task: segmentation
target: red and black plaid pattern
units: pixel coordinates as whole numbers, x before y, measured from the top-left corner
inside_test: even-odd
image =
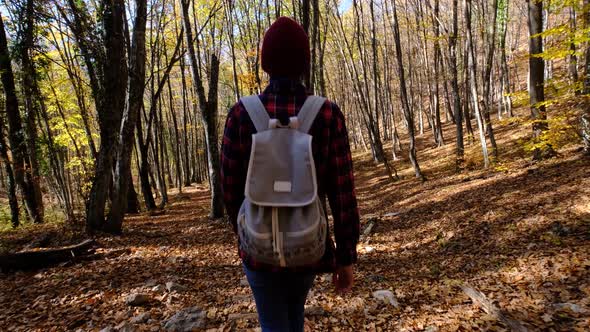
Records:
[[[343,114],[335,103],[326,101],[315,120],[309,133],[313,136],[312,148],[317,174],[319,193],[327,196],[334,220],[335,248],[330,236],[327,239],[326,254],[318,264],[297,269],[306,271],[329,272],[337,266],[345,266],[356,262],[357,258],[356,246],[359,238],[359,215],[355,193],[352,161],[347,131]],[[244,192],[252,140],[251,135],[257,131],[242,104],[238,102],[228,112],[222,145],[221,168],[222,188],[226,208],[235,233],[238,212],[244,198]],[[272,80],[270,84],[259,97],[266,108],[271,118],[281,119],[296,115],[307,97],[304,86],[288,82]],[[239,255],[249,268],[255,270],[281,271],[286,269],[266,265],[256,261],[240,250]]]

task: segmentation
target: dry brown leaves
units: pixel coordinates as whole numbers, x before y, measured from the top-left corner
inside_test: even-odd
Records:
[[[521,321],[529,330],[586,331],[590,325],[590,182],[588,175],[590,161],[580,158],[572,151],[565,151],[560,158],[534,165],[518,157],[505,164],[507,172],[474,171],[455,174],[450,166],[453,146],[449,144],[445,148],[420,150],[429,181],[423,184],[413,180],[409,169],[401,170],[406,179],[390,184],[385,174],[364,156],[356,156],[357,189],[362,214],[378,220],[369,236],[359,246],[360,259],[356,272],[356,286],[351,294],[340,296],[333,292],[329,276],[320,276],[308,300],[306,331],[437,331],[506,330],[505,326],[476,306],[458,287],[463,282],[467,282],[485,295],[512,318]],[[0,331],[97,331],[105,327],[134,328],[139,331],[158,331],[165,320],[184,307],[198,306],[207,312],[207,329],[221,331],[257,329],[255,310],[249,288],[241,281],[243,274],[236,253],[235,238],[226,222],[207,220],[208,194],[204,187],[192,187],[175,196],[165,212],[157,216],[140,215],[127,218],[124,236],[98,239],[106,259],[36,271],[0,275]],[[399,302],[399,309],[371,297],[375,290],[391,290]],[[150,299],[144,306],[132,307],[124,302],[129,294],[146,294]],[[168,292],[164,286],[170,280],[182,286],[180,291]],[[502,133],[504,146],[511,146],[510,133]],[[428,138],[420,138],[422,146]]]

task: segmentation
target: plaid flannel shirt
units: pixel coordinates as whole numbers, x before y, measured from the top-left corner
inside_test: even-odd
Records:
[[[333,218],[333,230],[336,242],[335,248],[329,233],[326,242],[326,252],[321,261],[316,264],[295,269],[275,267],[258,262],[244,252],[238,249],[239,255],[247,267],[254,270],[279,271],[303,271],[332,272],[336,266],[346,266],[356,262],[357,258],[356,246],[359,238],[359,216],[354,186],[352,160],[344,116],[338,106],[330,101],[326,101],[317,116],[309,132],[312,136],[312,151],[315,163],[320,197],[327,196]],[[222,188],[225,205],[235,233],[237,229],[237,215],[244,198],[244,192],[251,149],[252,135],[256,130],[243,105],[239,101],[228,112],[222,145],[221,168]],[[272,80],[260,97],[271,118],[281,119],[296,115],[308,96],[303,85],[291,81],[279,80]]]

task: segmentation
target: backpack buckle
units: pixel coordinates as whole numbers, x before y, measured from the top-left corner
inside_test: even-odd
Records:
[[[269,129],[284,128],[294,129],[298,129],[299,127],[299,121],[297,117],[290,117],[287,125],[283,125],[278,119],[269,119],[269,123],[268,125]]]

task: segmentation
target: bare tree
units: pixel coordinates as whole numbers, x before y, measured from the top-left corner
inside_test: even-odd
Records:
[[[102,39],[95,35],[95,28],[86,7],[86,3],[68,0],[71,18],[67,14],[62,15],[68,22],[84,58],[91,85],[99,122],[101,142],[96,161],[94,175],[86,209],[86,227],[89,232],[102,230],[105,225],[105,207],[110,191],[114,158],[117,148],[118,131],[125,105],[127,86],[126,40],[124,30],[124,22],[125,2],[121,0],[105,1],[101,3],[102,28],[104,32]],[[108,226],[105,230],[110,230]]]
[[[449,37],[449,66],[451,73],[451,81],[453,105],[453,113],[455,117],[456,133],[456,162],[457,168],[460,168],[462,164],[464,156],[463,118],[462,113],[459,86],[458,81],[457,56],[458,21],[458,0],[452,0],[452,17],[453,15],[452,31]]]
[[[8,48],[6,34],[2,18],[0,16],[0,76],[5,97],[5,110],[8,122],[8,134],[10,145],[10,149],[12,156],[12,167],[14,174],[15,183],[24,200],[28,215],[33,221],[38,223],[42,221],[37,201],[32,184],[33,182],[33,177],[30,169],[26,167],[25,159],[28,153],[23,133],[23,129],[19,111],[19,103],[17,98],[11,62],[10,54]],[[13,223],[17,221],[13,217]]]
[[[21,27],[18,41],[19,51],[22,74],[22,84],[25,114],[25,122],[26,144],[28,153],[25,157],[25,162],[27,166],[27,170],[31,173],[31,189],[35,197],[37,216],[31,216],[36,222],[42,222],[44,211],[40,181],[40,167],[38,159],[38,149],[37,144],[38,140],[37,131],[37,118],[38,108],[35,100],[36,94],[36,80],[35,69],[31,57],[36,31],[36,23],[35,2],[32,0],[27,0],[19,6],[18,15]]]
[[[210,217],[215,218],[219,218],[223,216],[223,201],[221,191],[220,174],[217,120],[218,106],[218,97],[217,93],[219,76],[219,60],[218,55],[211,51],[209,65],[207,72],[209,73],[208,82],[209,93],[205,92],[203,71],[197,57],[201,55],[200,47],[195,48],[194,40],[189,12],[190,0],[182,0],[183,21],[186,37],[186,45],[189,55],[193,77],[193,84],[196,91],[202,118],[202,122],[206,132],[206,142],[209,172],[209,180],[211,191],[211,206]],[[216,8],[212,13],[211,16],[215,15]]]
[[[545,101],[544,88],[545,67],[544,60],[537,55],[543,52],[543,38],[539,35],[543,30],[543,2],[540,0],[527,0],[528,8],[529,46],[529,91],[532,117],[533,119],[533,134],[536,139],[541,139],[541,135],[548,129]],[[533,152],[533,159],[538,160],[553,153],[550,145],[542,148],[536,147]]]
[[[471,96],[472,104],[477,122],[485,168],[489,167],[489,160],[484,125],[479,104],[476,62],[474,47],[474,43],[471,20],[472,6],[471,0],[464,0],[464,5],[467,36],[467,48],[469,72],[469,88]]]
[[[143,99],[145,83],[145,62],[146,58],[145,41],[145,33],[147,17],[147,0],[136,0],[136,13],[131,44],[131,49],[129,63],[128,94],[126,107],[123,114],[118,139],[119,150],[117,149],[115,170],[113,184],[113,191],[111,207],[108,222],[105,226],[110,232],[116,233],[120,233],[122,229],[123,218],[127,207],[127,197],[130,179],[131,159],[133,145],[134,133],[139,113],[143,104]]]
[[[13,228],[18,227],[20,223],[19,216],[19,211],[18,200],[16,192],[16,185],[13,171],[10,160],[8,154],[8,148],[4,133],[6,129],[5,126],[3,115],[0,114],[0,160],[3,164],[6,178],[8,183],[6,187],[9,201],[9,205],[11,213],[11,223]]]
[[[408,133],[410,142],[409,147],[409,158],[415,171],[415,176],[423,181],[425,178],[420,169],[416,155],[413,114],[409,104],[406,86],[401,45],[396,1],[392,0],[393,8],[393,37],[395,42],[396,54],[398,65],[398,74],[400,90],[401,103],[405,118],[408,125]]]

